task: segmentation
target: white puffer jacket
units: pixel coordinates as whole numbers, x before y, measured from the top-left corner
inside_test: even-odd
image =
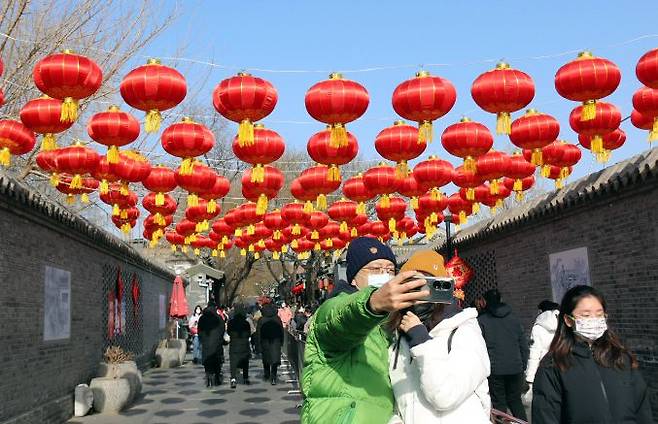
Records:
[[[402,422],[406,424],[421,423],[488,424],[491,406],[487,378],[490,373],[490,363],[484,339],[477,321],[477,312],[475,308],[467,308],[453,317],[443,320],[428,333],[433,338],[410,349],[405,339],[401,340],[397,366],[394,370],[395,355],[394,346],[389,349],[389,370],[397,407],[398,416],[391,419],[390,423]],[[448,352],[448,338],[454,328],[457,328],[452,339],[450,354]]]
[[[531,331],[531,343],[527,368],[526,371],[526,381],[533,383],[537,369],[542,358],[548,351],[557,328],[559,311],[555,310],[549,310],[538,315]]]

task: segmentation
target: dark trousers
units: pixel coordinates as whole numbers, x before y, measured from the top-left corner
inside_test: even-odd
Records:
[[[523,405],[521,399],[522,390],[524,381],[524,373],[509,375],[492,375],[488,377],[489,389],[493,408],[505,413],[509,410],[514,417],[527,421],[526,413]]]
[[[242,369],[243,377],[244,381],[248,380],[249,362],[249,357],[245,357],[234,361],[232,359],[231,364],[231,379],[237,379],[239,369]]]
[[[271,364],[264,362],[263,361],[264,377],[266,379],[276,379],[277,376],[278,364]]]

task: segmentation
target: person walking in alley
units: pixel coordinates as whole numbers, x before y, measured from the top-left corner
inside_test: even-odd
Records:
[[[211,300],[208,305],[204,310],[198,322],[198,331],[201,343],[202,363],[204,365],[206,376],[206,387],[219,386],[222,380],[221,367],[223,360],[223,349],[222,342],[225,331],[225,322],[218,313],[216,304]]]
[[[288,326],[293,317],[293,313],[291,309],[286,303],[284,301],[278,311],[278,315],[285,329]]]
[[[489,388],[493,408],[505,413],[509,410],[513,416],[523,420],[527,420],[525,410],[521,400],[525,378],[524,374],[529,354],[528,344],[520,321],[512,311],[510,306],[502,302],[498,289],[491,289],[484,294],[486,305],[484,312],[478,316],[478,320],[487,348],[491,365],[491,374],[489,378]]]
[[[336,423],[353,423],[386,424],[393,415],[394,403],[393,393],[388,373],[388,349],[390,337],[382,325],[390,312],[410,307],[430,295],[428,290],[416,291],[426,283],[414,272],[404,272],[396,276],[396,259],[391,249],[374,238],[358,237],[351,242],[347,252],[346,282],[338,283],[329,298],[318,308],[311,322],[306,341],[302,387],[305,396],[300,421],[305,424]]]
[[[201,346],[198,334],[198,322],[200,318],[202,313],[202,309],[200,305],[196,305],[193,315],[189,318],[188,323],[189,329],[192,336],[193,358],[193,363],[197,364],[201,363]]]
[[[638,364],[634,356],[621,342],[615,332],[608,328],[607,307],[604,297],[599,291],[589,286],[576,286],[566,292],[561,303],[557,330],[546,357],[542,360],[536,373],[533,386],[532,424],[566,423],[581,424],[591,423],[638,424],[653,423],[647,387],[638,368]]]
[[[471,424],[489,424],[491,403],[489,396],[487,379],[490,369],[488,353],[477,319],[478,313],[475,308],[459,309],[454,299],[444,303],[427,303],[416,305],[409,311],[396,311],[391,314],[387,327],[398,339],[389,349],[389,371],[395,397],[397,414],[388,424],[438,423]],[[442,256],[432,250],[419,250],[413,254],[401,269],[420,272],[428,277],[449,278]]]
[[[229,356],[231,377],[230,384],[231,388],[236,388],[237,382],[238,370],[242,369],[243,381],[245,385],[250,385],[249,376],[249,361],[251,353],[250,341],[251,329],[246,317],[246,313],[242,307],[236,307],[233,318],[228,323],[227,332],[230,338],[229,351]]]
[[[284,335],[284,330],[283,325],[277,313],[277,308],[271,303],[263,305],[261,318],[258,322],[257,330],[258,340],[261,351],[263,366],[263,377],[265,381],[269,380],[273,386],[277,383],[277,371],[281,361],[281,351]]]
[[[539,313],[532,328],[530,349],[526,372],[526,381],[530,389],[522,397],[524,405],[530,406],[532,401],[532,386],[537,369],[541,360],[548,351],[556,330],[558,322],[557,317],[559,313],[559,304],[548,300],[544,300],[538,305]]]

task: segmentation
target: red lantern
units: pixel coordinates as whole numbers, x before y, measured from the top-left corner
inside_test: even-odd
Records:
[[[115,175],[123,182],[122,191],[127,192],[129,183],[136,183],[144,181],[149,175],[151,171],[151,166],[147,158],[136,151],[125,150],[119,153],[119,161],[115,164],[110,163],[110,169],[114,175]]]
[[[490,191],[493,196],[499,194],[499,190],[498,179],[506,175],[508,171],[510,162],[510,157],[506,154],[502,152],[491,150],[491,151],[477,159],[477,165],[478,173],[482,179],[482,180],[490,182]],[[514,132],[514,124],[512,124],[512,132]]]
[[[39,167],[44,171],[51,174],[50,181],[52,186],[56,187],[59,181],[58,171],[56,162],[57,154],[57,150],[41,150],[36,156],[36,162]],[[96,175],[95,173],[93,178],[100,179]]]
[[[197,161],[196,163],[190,163],[191,173],[182,173],[180,167],[176,172],[175,177],[176,183],[182,188],[188,192],[187,203],[188,206],[194,206],[198,204],[198,196],[203,193],[207,192],[213,188],[217,179],[217,175],[213,170]]]
[[[528,105],[534,97],[535,91],[533,80],[529,75],[519,70],[513,69],[506,63],[501,62],[492,70],[486,72],[477,77],[471,86],[471,94],[473,99],[479,107],[488,112],[497,114],[496,134],[510,134],[511,128],[511,113],[522,109]]]
[[[315,241],[319,239],[319,230],[326,226],[329,221],[329,216],[323,212],[319,211],[315,211],[311,213],[307,224],[309,229],[312,231],[310,237],[310,239]]]
[[[397,114],[410,121],[418,122],[419,126],[418,139],[419,143],[431,142],[433,137],[432,122],[448,113],[456,103],[456,90],[450,81],[437,76],[432,76],[426,71],[416,72],[416,77],[408,80],[397,86],[392,97],[392,105]]]
[[[229,180],[225,177],[220,175],[216,175],[215,182],[213,186],[210,190],[199,193],[200,197],[208,201],[207,208],[208,212],[212,213],[216,211],[218,207],[216,200],[220,199],[226,196],[230,190],[230,184]]]
[[[105,156],[101,156],[99,163],[94,172],[92,172],[92,176],[100,182],[100,193],[107,193],[109,190],[109,184],[119,181],[119,177],[114,174]]]
[[[41,150],[54,150],[57,146],[54,134],[60,133],[70,128],[73,123],[68,121],[64,122],[61,121],[62,101],[57,99],[53,99],[45,95],[39,98],[31,100],[20,110],[20,118],[24,125],[34,132],[43,135]]]
[[[33,72],[33,77],[35,84],[40,91],[49,96],[63,101],[61,109],[60,120],[64,122],[73,122],[77,119],[78,111],[78,101],[92,95],[100,88],[102,81],[102,71],[96,63],[87,57],[75,54],[68,50],[63,51],[65,52],[52,54],[39,61],[35,66]]]
[[[196,223],[187,219],[183,219],[177,223],[175,227],[177,233],[185,237],[185,244],[189,244],[197,236],[195,235],[196,229]]]
[[[400,242],[409,238],[413,237],[417,232],[417,228],[413,219],[409,217],[405,217],[397,222],[397,238]]]
[[[212,225],[212,232],[220,236],[222,243],[226,244],[234,232],[234,228],[228,224],[224,218],[217,219]]]
[[[77,189],[82,188],[82,175],[93,173],[96,169],[100,161],[100,155],[94,150],[79,143],[62,148],[56,150],[57,154],[56,164],[58,170],[63,173],[67,173],[73,175],[71,183],[71,189]]]
[[[574,101],[583,102],[583,108],[579,109],[579,114],[575,118],[581,121],[593,120],[598,112],[595,106],[597,100],[607,97],[615,91],[621,80],[621,73],[618,67],[612,62],[604,58],[594,57],[589,51],[579,53],[578,58],[560,67],[555,76],[555,87],[559,94],[564,98]]]
[[[398,189],[398,193],[406,197],[410,198],[410,204],[412,209],[415,210],[418,208],[418,197],[425,193],[426,190],[423,189],[416,179],[413,173],[410,174],[400,182]]]
[[[208,128],[201,124],[195,122],[190,118],[184,117],[181,122],[175,123],[169,126],[162,134],[161,139],[162,145],[165,151],[172,155],[183,159],[180,169],[181,175],[190,175],[195,157],[200,156],[210,151],[215,144],[215,138],[213,133]]]
[[[252,178],[252,169],[245,170],[242,177],[242,189],[244,197],[250,200],[256,199],[258,215],[264,215],[267,210],[268,204],[268,200],[276,197],[279,191],[283,186],[284,180],[284,176],[282,172],[273,166],[266,165],[263,169],[263,176],[259,182],[254,182],[254,178]]]
[[[576,165],[581,158],[582,155],[580,150],[576,145],[567,143],[561,140],[559,140],[545,148],[545,152],[548,148],[558,150],[554,153],[546,154],[546,162],[548,165],[560,167],[561,169],[560,179],[564,180],[570,175],[572,167]],[[547,177],[549,172],[548,168],[545,164],[542,170],[542,176]]]
[[[120,93],[125,102],[136,109],[146,112],[145,129],[147,133],[158,132],[162,121],[160,112],[173,108],[182,102],[187,93],[186,81],[182,74],[170,67],[164,65],[157,59],[149,59],[146,65],[139,66],[128,73],[123,79],[120,85]]]
[[[493,147],[493,136],[485,126],[477,122],[473,122],[469,118],[463,117],[460,122],[449,126],[444,131],[441,138],[443,147],[452,155],[464,159],[464,167],[467,172],[476,172],[476,158],[485,154]]]
[[[363,176],[363,182],[368,192],[381,195],[379,203],[385,207],[389,205],[389,195],[397,192],[401,179],[398,178],[396,168],[387,165],[383,162],[378,165],[366,171]]]
[[[423,221],[425,232],[428,237],[432,238],[437,225],[443,221],[443,212],[447,205],[447,199],[444,197],[437,198],[431,195],[431,193],[427,193],[419,197],[419,206],[416,214],[419,219],[419,222]]]
[[[92,116],[87,126],[87,130],[90,137],[97,142],[108,147],[107,158],[109,163],[114,164],[119,161],[119,147],[127,145],[136,140],[140,133],[139,122],[131,115],[120,110],[118,106],[109,106],[108,111],[98,113]]]
[[[654,89],[647,87],[643,87],[636,91],[633,96],[633,108],[648,118],[652,118],[653,122],[648,140],[651,142],[658,140],[658,89]]]
[[[218,84],[213,93],[213,104],[218,113],[230,120],[239,124],[238,139],[240,145],[253,145],[255,141],[255,136],[253,123],[266,117],[273,111],[278,99],[277,91],[271,83],[258,77],[254,77],[247,73],[242,72],[237,75],[224,80]]]
[[[313,212],[314,208],[313,203],[316,199],[317,195],[313,192],[308,191],[303,188],[301,182],[301,177],[296,177],[292,182],[290,188],[291,195],[297,200],[304,203],[304,208],[305,212],[309,213]]]
[[[75,189],[71,188],[72,176],[65,174],[58,177],[58,182],[55,187],[57,190],[67,195],[66,200],[67,204],[75,204],[75,195],[80,195],[82,203],[89,203],[88,194],[93,192],[98,188],[99,184],[97,180],[91,177],[83,177],[82,182],[82,187]]]
[[[339,231],[348,231],[348,223],[352,221],[357,215],[358,204],[350,200],[342,199],[335,202],[329,207],[327,212],[332,219],[340,224]]]
[[[155,203],[158,207],[164,204],[165,194],[174,190],[177,186],[175,175],[175,172],[171,169],[162,165],[156,165],[142,182],[145,188],[150,191],[155,192]]]
[[[376,205],[376,213],[378,218],[383,222],[387,222],[390,233],[395,233],[397,231],[396,222],[404,218],[406,210],[406,202],[402,198],[395,196],[391,196],[389,200],[388,206]]]
[[[120,185],[116,184],[110,184],[109,190],[105,193],[101,193],[99,197],[105,203],[113,207],[112,214],[114,216],[118,216],[121,214],[121,210],[136,206],[138,199],[137,195],[132,191],[126,194],[123,194],[120,189]]]
[[[263,223],[271,230],[273,231],[273,240],[278,241],[281,239],[281,232],[286,225],[282,217],[279,208],[273,211],[266,214],[263,219]]]
[[[220,211],[221,210],[217,210],[211,213],[207,211],[207,201],[200,199],[196,206],[188,206],[185,211],[185,218],[193,222],[197,223],[196,232],[198,233],[207,231],[210,227],[209,221],[210,221],[219,215]]]
[[[255,230],[255,226],[258,222],[262,221],[262,215],[257,214],[257,207],[255,203],[251,202],[248,202],[241,205],[237,208],[237,212],[239,216],[239,221],[243,227],[247,227],[247,235],[252,236]]]
[[[636,66],[636,75],[639,81],[646,86],[654,89],[658,89],[658,49],[653,49],[642,56],[639,60]]]
[[[348,163],[354,159],[358,153],[359,148],[357,140],[350,132],[346,132],[347,142],[338,148],[331,145],[331,131],[329,126],[328,128],[313,135],[309,140],[307,146],[307,151],[309,155],[315,162],[329,166],[328,178],[332,181],[340,181],[341,177],[339,167]]]
[[[457,192],[447,198],[448,208],[453,216],[459,216],[459,224],[465,224],[468,218],[472,213],[473,206],[471,202],[463,199]]]
[[[152,214],[154,215],[155,222],[163,226],[165,222],[164,217],[167,216],[172,215],[176,212],[177,204],[173,197],[167,194],[159,193],[154,193],[152,192],[145,196],[142,201],[143,207]],[[160,205],[158,202],[158,195],[162,196]]]
[[[396,169],[398,178],[405,178],[409,172],[407,162],[420,156],[424,151],[426,147],[425,143],[418,143],[418,129],[400,120],[395,122],[393,126],[386,128],[379,133],[375,140],[375,147],[378,153],[386,159],[393,161],[397,163]]]
[[[453,175],[453,183],[457,186],[464,190],[466,200],[473,201],[475,200],[475,194],[474,189],[482,183],[483,181],[480,175],[476,173],[470,172],[465,170],[463,166],[455,168]],[[534,172],[534,165],[533,170]]]
[[[281,216],[283,220],[287,225],[292,226],[291,235],[300,235],[302,230],[300,229],[307,223],[310,218],[310,214],[304,211],[304,205],[300,203],[295,202],[284,205],[281,211]]]
[[[261,124],[254,124],[253,137],[254,141],[253,145],[246,145],[240,142],[239,137],[236,136],[233,141],[232,148],[235,155],[242,161],[251,164],[254,168],[251,172],[252,182],[263,182],[264,175],[263,166],[276,161],[282,156],[285,150],[285,143],[282,137],[274,131],[266,128]]]
[[[11,155],[21,155],[30,152],[34,147],[36,143],[36,139],[34,133],[23,124],[17,121],[4,119],[0,121],[0,165],[6,167],[10,166],[11,162]],[[81,188],[78,186],[75,188]]]
[[[505,176],[510,178],[513,182],[512,188],[505,185],[508,189],[518,192],[523,191],[523,180],[532,176],[533,176],[536,167],[531,163],[527,161],[521,153],[515,152],[509,160],[507,171]],[[534,182],[534,176],[532,181]]]
[[[621,114],[618,108],[610,103],[602,102],[595,103],[596,114],[595,118],[585,121],[579,120],[583,106],[579,106],[571,112],[569,120],[571,127],[577,134],[592,137],[592,152],[596,154],[603,152],[603,141],[602,137],[612,132],[618,128],[621,122]]]
[[[331,180],[328,175],[330,169],[325,165],[319,165],[307,169],[303,171],[299,179],[300,182],[303,189],[316,195],[316,207],[321,210],[325,210],[327,207],[327,203],[326,196],[335,191],[340,187],[341,181]]]
[[[644,115],[637,111],[638,110],[633,109],[631,115],[631,122],[636,128],[644,130],[652,130],[653,126],[653,118],[649,116]]]
[[[328,243],[328,247],[333,247],[333,238],[338,236],[340,232],[340,226],[337,222],[333,221],[329,221],[324,227],[319,230],[319,239]]]
[[[381,221],[373,221],[370,226],[370,234],[375,237],[380,239],[380,241],[384,241],[384,237],[390,236],[388,225]]]
[[[541,149],[556,140],[559,135],[560,129],[559,121],[547,114],[540,113],[533,109],[529,109],[524,116],[520,117],[513,122],[511,126],[510,139],[513,144],[519,148],[532,150],[532,157],[530,161],[534,166],[541,166],[543,162]]]
[[[362,214],[366,212],[365,206],[365,202],[370,200],[376,195],[368,190],[364,182],[363,175],[360,173],[346,180],[342,189],[344,196],[353,201],[358,202],[357,213]]]
[[[420,186],[425,190],[429,190],[432,197],[437,198],[443,197],[440,188],[452,182],[454,170],[453,166],[447,161],[440,159],[436,156],[431,155],[428,159],[417,164],[414,168],[413,173]]]
[[[307,92],[305,96],[305,105],[308,113],[315,119],[331,126],[330,133],[330,147],[337,148],[347,145],[348,139],[345,124],[354,121],[364,114],[369,104],[369,96],[367,90],[357,82],[345,79],[338,73],[332,73],[328,79],[315,84]]]
[[[138,218],[140,214],[137,208],[132,207],[122,211],[121,216],[112,216],[112,220],[115,225],[125,234],[129,234],[136,224]],[[125,214],[126,218],[123,217]]]
[[[550,165],[546,174],[549,179],[555,180],[555,185],[556,189],[560,189],[564,187],[564,180],[572,173],[572,168],[567,168],[566,173],[563,168],[559,166]]]
[[[177,246],[182,246],[184,243],[184,239],[185,237],[179,234],[175,231],[166,231],[165,236],[166,240],[171,244],[173,252],[174,251],[176,251]]]
[[[522,201],[524,197],[523,192],[528,190],[533,187],[535,183],[535,179],[534,174],[526,177],[519,180],[519,179],[508,178],[508,177],[503,178],[503,184],[507,189],[516,192],[516,201]]]
[[[611,152],[621,147],[626,142],[626,135],[624,131],[619,128],[611,133],[607,134],[603,137],[602,153],[595,154],[597,162],[605,163],[609,160]],[[591,150],[591,145],[592,141],[591,137],[580,135],[578,138],[581,145],[587,149]]]

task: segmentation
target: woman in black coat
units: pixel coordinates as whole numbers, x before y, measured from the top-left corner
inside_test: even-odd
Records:
[[[207,308],[205,308],[198,322],[198,334],[201,342],[202,350],[202,363],[204,366],[206,374],[206,383],[208,387],[221,384],[222,377],[221,372],[221,367],[223,360],[223,348],[222,344],[225,331],[225,322],[218,313],[215,303],[209,303]]]
[[[238,369],[242,369],[244,384],[250,385],[248,373],[249,369],[249,362],[251,351],[250,342],[251,328],[246,318],[246,313],[242,310],[237,310],[234,316],[228,323],[227,331],[230,337],[229,354],[230,359],[231,381],[231,388],[235,388],[237,384]]]
[[[277,308],[271,303],[263,306],[262,311],[262,317],[258,323],[257,333],[259,338],[262,356],[264,371],[264,380],[270,379],[272,385],[275,385],[277,381],[277,370],[281,360],[281,349],[283,342],[283,325],[277,313]]]
[[[653,422],[646,385],[639,371],[637,362],[633,354],[624,347],[617,337],[607,326],[606,304],[602,295],[596,290],[588,286],[576,286],[568,291],[563,299],[558,320],[558,327],[548,353],[542,361],[536,374],[533,389],[532,424],[580,423],[623,424],[648,424]]]

